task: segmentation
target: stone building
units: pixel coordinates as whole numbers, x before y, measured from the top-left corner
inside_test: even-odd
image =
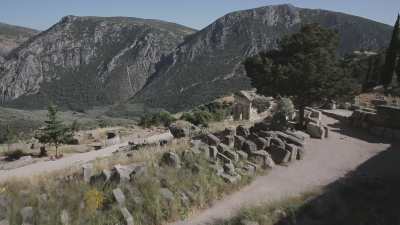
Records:
[[[244,120],[248,120],[252,121],[264,118],[268,116],[270,112],[269,111],[272,105],[273,98],[269,97],[262,96],[257,94],[255,90],[249,91],[240,91],[234,94],[233,118],[235,121]]]

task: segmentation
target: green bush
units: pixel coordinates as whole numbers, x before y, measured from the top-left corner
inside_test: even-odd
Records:
[[[209,112],[204,110],[200,110],[198,109],[191,112],[187,112],[182,115],[181,119],[184,120],[185,120],[195,125],[200,126],[208,127],[209,122],[212,121],[213,117],[213,115]]]
[[[27,155],[23,150],[19,149],[15,150],[9,151],[5,153],[6,161],[12,161],[20,159],[20,158],[25,156]]]
[[[277,112],[281,112],[282,113],[286,116],[288,116],[294,113],[295,112],[295,108],[293,103],[291,99],[289,98],[280,98],[277,103]]]
[[[168,126],[176,120],[169,112],[165,111],[161,111],[161,112],[151,115],[148,114],[140,118],[139,125],[146,128],[154,126],[160,126],[160,125],[168,127],[166,126]]]

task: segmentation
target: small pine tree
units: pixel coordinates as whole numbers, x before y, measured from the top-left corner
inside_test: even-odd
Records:
[[[385,64],[382,72],[381,79],[382,84],[386,87],[390,85],[392,81],[393,76],[396,70],[396,65],[398,62],[398,57],[400,54],[400,15],[399,15],[395,24],[390,44],[386,52]]]
[[[7,124],[4,137],[5,141],[7,144],[7,151],[10,151],[10,145],[17,140],[17,136],[13,128],[8,125]]]
[[[56,157],[58,157],[58,147],[62,144],[72,136],[72,133],[69,128],[68,128],[64,125],[62,120],[59,119],[57,114],[58,112],[57,108],[53,105],[49,105],[48,110],[48,120],[45,121],[45,126],[39,130],[39,131],[35,136],[39,141],[40,143],[45,144],[52,144],[55,146],[56,150]]]

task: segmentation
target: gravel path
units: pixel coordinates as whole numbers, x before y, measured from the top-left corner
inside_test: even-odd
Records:
[[[246,206],[254,206],[259,204],[278,200],[298,195],[307,191],[327,185],[341,177],[375,155],[387,149],[391,145],[382,143],[357,131],[353,131],[345,128],[341,129],[338,121],[329,117],[323,116],[324,123],[329,125],[331,131],[328,139],[322,140],[312,139],[307,142],[307,154],[303,161],[298,161],[292,164],[288,167],[279,167],[272,170],[268,175],[259,177],[250,185],[218,202],[213,206],[186,220],[170,224],[173,225],[193,225],[208,224],[217,219],[226,219],[231,217],[236,214],[239,209]]]
[[[81,165],[94,160],[97,158],[101,158],[110,156],[121,147],[127,146],[129,142],[125,142],[120,144],[107,147],[97,151],[93,151],[85,153],[77,154],[72,155],[58,160],[52,161],[44,161],[32,164],[22,167],[10,170],[0,171],[0,183],[10,179],[16,178],[19,179],[24,178],[28,178],[37,175],[42,175],[47,173],[70,168]],[[130,138],[136,143],[143,143],[141,142],[152,143],[157,142],[161,139],[171,139],[172,137],[171,132],[165,132],[167,133],[158,134],[145,138]]]

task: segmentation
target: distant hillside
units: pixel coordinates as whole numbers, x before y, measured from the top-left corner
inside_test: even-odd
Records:
[[[174,112],[212,101],[217,97],[250,87],[249,80],[245,75],[242,63],[245,58],[264,50],[275,48],[277,40],[285,35],[298,31],[303,24],[318,23],[326,27],[338,30],[341,38],[339,53],[343,54],[359,50],[379,50],[387,46],[391,33],[390,26],[359,17],[331,11],[296,8],[290,5],[277,5],[230,13],[198,32],[183,26],[163,21],[121,17],[106,18],[102,17],[85,17],[67,16],[49,29],[35,36],[14,49],[0,61],[0,101],[2,106],[30,109],[43,108],[52,102],[66,109],[78,110],[90,108],[94,106],[117,105],[114,109],[117,115],[138,115],[134,112],[144,113],[163,108]]]
[[[371,50],[378,50],[386,47],[389,41],[392,28],[387,25],[359,17],[331,11],[296,8],[290,5],[278,5],[231,13],[221,18],[189,38],[161,63],[162,66],[150,83],[133,98],[129,102],[135,104],[142,103],[150,107],[163,108],[173,111],[177,111],[210,101],[219,96],[242,89],[250,88],[249,80],[245,77],[242,62],[245,58],[258,52],[276,47],[276,41],[284,35],[298,31],[303,24],[312,23],[318,23],[325,27],[338,30],[341,38],[339,53],[344,54],[360,49]]]
[[[66,16],[58,23],[23,44],[9,53],[0,69],[0,92],[1,102],[5,105],[22,108],[43,108],[51,102],[69,109],[89,108],[93,106],[112,104],[126,99],[132,96],[144,86],[148,79],[156,70],[156,63],[171,52],[188,35],[193,34],[193,30],[176,24],[160,21],[121,17],[108,18],[96,17],[84,17]]]
[[[38,31],[32,29],[16,26],[0,23],[0,57],[3,57],[13,49],[15,48],[24,42],[38,33]]]

